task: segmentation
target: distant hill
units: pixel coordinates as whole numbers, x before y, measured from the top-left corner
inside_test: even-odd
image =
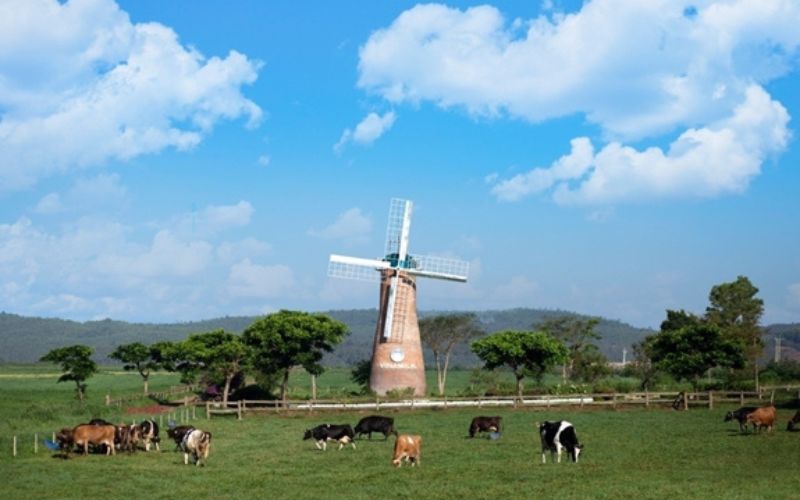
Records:
[[[138,341],[147,344],[164,340],[184,340],[189,334],[203,332],[221,328],[231,332],[241,333],[257,317],[224,317],[195,322],[166,324],[131,323],[111,320],[80,322],[49,318],[27,317],[0,312],[0,362],[34,362],[51,349],[68,345],[83,344],[93,347],[96,353],[94,358],[100,363],[114,363],[106,356],[119,345]],[[369,357],[371,353],[372,340],[376,326],[377,309],[327,311],[330,316],[348,325],[351,333],[335,351],[326,356],[325,363],[334,366],[344,366]],[[532,325],[554,316],[574,313],[561,311],[526,309],[475,312],[487,333],[505,329],[530,329]],[[623,348],[628,348],[652,332],[646,329],[636,328],[618,321],[603,319],[596,329],[603,335],[598,344],[603,353],[612,360],[621,361]],[[454,353],[451,366],[476,367],[480,363],[466,345],[461,345]],[[420,311],[420,317],[438,314],[443,311]],[[426,360],[432,360],[431,352],[426,352]]]

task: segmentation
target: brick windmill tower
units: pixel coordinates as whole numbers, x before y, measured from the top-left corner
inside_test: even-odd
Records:
[[[371,365],[370,388],[379,395],[385,395],[389,390],[413,387],[416,395],[426,395],[425,370],[416,307],[416,277],[423,277],[463,282],[467,280],[469,264],[460,260],[428,256],[413,256],[408,253],[408,246],[412,206],[411,200],[391,199],[385,255],[381,260],[350,257],[332,254],[330,258],[328,275],[332,277],[373,281],[379,281],[379,313],[374,340]]]

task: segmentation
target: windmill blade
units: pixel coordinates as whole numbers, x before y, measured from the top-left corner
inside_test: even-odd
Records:
[[[390,204],[389,214],[387,226],[387,232],[385,254],[387,256],[395,256],[398,262],[402,262],[405,258],[407,254],[410,223],[412,208],[412,202],[408,200],[393,198]]]
[[[398,277],[396,273],[391,279],[388,292],[388,300],[385,317],[383,334],[384,338],[389,339],[391,336],[393,325],[395,308],[398,286]]]
[[[379,271],[390,267],[388,262],[372,259],[366,259],[332,254],[329,261],[328,276],[332,277],[374,282],[380,281],[381,275]]]
[[[412,266],[406,271],[414,275],[461,282],[466,282],[469,270],[469,263],[463,260],[432,256],[412,256],[411,259]]]

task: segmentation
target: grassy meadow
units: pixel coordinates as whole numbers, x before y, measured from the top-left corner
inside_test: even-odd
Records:
[[[683,412],[661,409],[610,410],[456,409],[383,412],[394,417],[399,431],[423,435],[422,467],[394,469],[390,466],[393,438],[357,441],[357,449],[318,451],[312,442],[302,440],[303,429],[322,423],[351,423],[370,413],[354,412],[247,416],[241,422],[231,417],[198,418],[191,423],[214,434],[208,467],[186,467],[169,442],[164,442],[161,453],[74,456],[67,460],[55,458],[40,444],[38,455],[33,453],[33,432],[43,434],[99,416],[129,421],[138,417],[101,405],[103,395],[141,391],[140,377],[109,369],[89,381],[90,400],[84,407],[73,401],[72,386],[55,383],[56,370],[39,367],[0,366],[3,397],[0,401],[0,494],[4,498],[187,498],[212,496],[218,498],[531,498],[536,497],[561,498],[796,498],[800,489],[800,433],[786,433],[784,424],[795,410],[779,409],[779,424],[771,435],[740,435],[736,423],[723,423],[724,413],[731,408],[699,409]],[[542,464],[533,423],[547,419],[570,419],[586,447],[580,463]],[[465,438],[471,417],[481,414],[498,414],[504,417],[504,433],[498,441]],[[150,380],[153,391],[178,383],[174,375],[162,374]],[[10,435],[20,435],[19,455],[12,459]]]

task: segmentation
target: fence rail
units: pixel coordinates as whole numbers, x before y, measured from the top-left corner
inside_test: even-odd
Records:
[[[293,400],[284,402],[275,400],[244,400],[230,401],[226,404],[215,402],[197,403],[205,405],[207,419],[214,415],[236,415],[239,420],[247,413],[270,412],[302,412],[348,410],[414,409],[418,408],[499,407],[602,407],[642,406],[647,407],[670,406],[677,409],[688,409],[692,407],[705,407],[711,409],[717,404],[736,404],[743,405],[750,403],[761,405],[774,402],[775,392],[709,391],[688,393],[668,392],[604,393],[563,395],[545,395],[525,396],[521,399],[514,397],[477,397],[414,398],[400,400],[376,399],[371,401],[359,400]]]
[[[119,406],[130,402],[147,398],[156,399],[166,399],[170,396],[199,390],[200,385],[194,384],[187,384],[189,385],[174,386],[162,391],[153,391],[153,392],[134,394],[113,398],[107,393],[105,397],[105,404],[108,406],[114,405]]]

